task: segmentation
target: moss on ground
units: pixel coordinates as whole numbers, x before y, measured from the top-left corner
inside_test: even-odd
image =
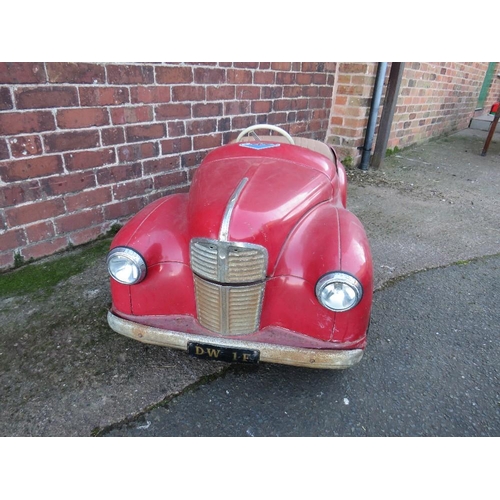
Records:
[[[82,272],[90,265],[100,258],[104,258],[109,248],[111,239],[106,238],[80,248],[76,250],[71,250],[54,258],[45,260],[27,265],[12,271],[0,274],[0,298],[5,297],[10,297],[44,290],[49,292],[55,286],[62,281],[70,277]]]

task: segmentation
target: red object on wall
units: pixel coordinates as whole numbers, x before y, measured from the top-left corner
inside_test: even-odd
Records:
[[[500,106],[500,104],[499,102],[495,102],[491,107],[490,112],[490,114],[496,114]]]

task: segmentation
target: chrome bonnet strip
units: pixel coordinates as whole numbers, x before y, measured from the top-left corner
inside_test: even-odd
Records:
[[[242,191],[249,179],[247,178],[243,178],[232,195],[229,201],[223,216],[219,237],[220,241],[228,241],[229,231],[229,227],[231,219],[232,214],[234,210],[236,203]]]

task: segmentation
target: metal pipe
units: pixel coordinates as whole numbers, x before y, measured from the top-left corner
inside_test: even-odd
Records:
[[[377,133],[376,142],[372,157],[371,156],[370,167],[376,169],[380,167],[383,162],[386,153],[396,106],[398,99],[400,86],[404,70],[405,62],[392,62],[382,110],[379,126]]]
[[[361,162],[359,169],[367,171],[369,165],[372,147],[380,104],[388,62],[380,62],[378,64],[373,94],[369,116],[363,148],[362,147],[363,152]]]

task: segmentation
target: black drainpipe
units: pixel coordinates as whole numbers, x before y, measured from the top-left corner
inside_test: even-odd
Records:
[[[367,171],[369,166],[373,141],[381,98],[388,62],[380,62],[378,64],[375,82],[368,123],[366,131],[365,140],[362,150],[363,151],[362,156],[361,163],[359,167],[362,170]]]

